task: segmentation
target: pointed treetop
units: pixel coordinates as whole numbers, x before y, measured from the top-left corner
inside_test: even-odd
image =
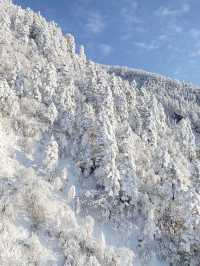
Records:
[[[81,58],[85,61],[86,60],[86,56],[84,47],[82,44],[80,47],[79,53]]]
[[[74,36],[70,34],[67,34],[66,37],[68,43],[68,47],[69,51],[73,54],[75,54],[76,47],[75,40]]]

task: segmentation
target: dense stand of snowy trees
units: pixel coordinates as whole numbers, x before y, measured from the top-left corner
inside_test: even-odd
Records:
[[[0,189],[0,266],[43,265],[75,265],[110,265],[129,266],[150,265],[153,257],[172,265],[190,265],[196,266],[200,264],[200,147],[200,90],[190,85],[145,72],[99,65],[88,60],[82,45],[77,55],[74,38],[70,35],[64,36],[55,23],[49,23],[40,15],[13,5],[9,0],[2,0],[0,4]]]

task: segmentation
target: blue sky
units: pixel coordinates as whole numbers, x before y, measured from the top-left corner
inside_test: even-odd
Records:
[[[29,7],[36,11],[38,11],[49,20],[54,20],[60,25],[64,33],[72,33],[75,37],[78,45],[83,44],[85,48],[88,58],[100,63],[118,65],[122,65],[134,68],[138,68],[166,75],[176,79],[186,80],[200,85],[200,0],[92,0],[61,0],[57,1],[53,0],[12,0],[16,3],[24,7]]]

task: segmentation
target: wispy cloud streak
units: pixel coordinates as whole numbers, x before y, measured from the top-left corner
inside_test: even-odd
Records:
[[[162,6],[158,9],[155,12],[155,13],[157,16],[166,17],[175,17],[183,15],[189,12],[190,10],[190,5],[188,3],[184,3],[179,9],[173,9],[168,7]]]
[[[87,30],[91,33],[96,34],[100,33],[105,29],[106,25],[103,17],[99,14],[95,13],[91,13],[88,18],[86,25]]]
[[[147,51],[150,51],[155,50],[159,48],[159,44],[153,41],[149,43],[141,42],[134,42],[133,44],[137,47],[143,49]]]
[[[108,56],[112,53],[113,49],[110,45],[103,43],[99,45],[100,50],[103,56]]]

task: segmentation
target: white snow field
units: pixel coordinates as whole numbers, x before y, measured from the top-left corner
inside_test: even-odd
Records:
[[[125,68],[99,65],[87,59],[82,45],[78,54],[72,34],[64,35],[55,22],[47,22],[40,14],[36,14],[29,9],[24,10],[7,0],[0,0],[0,266],[175,266],[200,266],[200,91],[198,87],[147,72]]]

